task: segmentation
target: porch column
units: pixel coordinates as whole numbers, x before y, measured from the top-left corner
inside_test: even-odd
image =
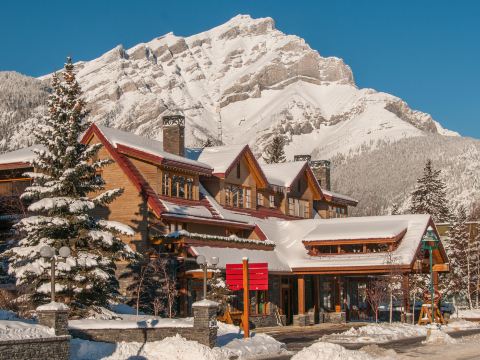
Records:
[[[305,314],[305,280],[304,275],[298,275],[298,281],[297,279],[298,289],[298,314],[301,315]]]
[[[314,275],[313,280],[314,280],[313,284],[314,298],[314,304],[315,312],[318,313],[320,309],[320,304],[319,291],[320,287],[319,282],[319,275]]]
[[[409,279],[408,274],[403,274],[402,277],[402,283],[403,299],[405,311],[406,313],[410,312],[410,307],[409,298],[410,300],[409,293],[410,289],[409,285]]]
[[[340,277],[338,276],[337,275],[334,279],[334,286],[335,304],[335,310],[337,313],[337,307],[338,305],[341,309],[341,300],[340,281]]]

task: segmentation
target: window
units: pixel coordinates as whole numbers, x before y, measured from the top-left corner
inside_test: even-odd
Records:
[[[270,195],[269,198],[269,206],[272,208],[276,207],[275,206],[275,199],[274,195]]]
[[[245,207],[251,207],[251,190],[248,188],[243,188],[239,186],[235,185],[228,185],[225,189],[225,204],[228,206],[243,208],[246,201],[247,203]],[[248,196],[248,201],[247,199]]]
[[[258,206],[262,206],[264,205],[264,201],[263,194],[258,192],[257,192],[257,204]]]
[[[238,162],[236,166],[236,177],[239,178],[241,177],[241,169],[240,162]]]
[[[294,216],[306,218],[310,218],[310,205],[308,201],[292,198],[288,198],[288,214]]]
[[[245,193],[245,208],[250,208],[251,206],[251,190],[250,188],[246,188],[244,189]]]
[[[194,188],[193,186],[194,182],[194,178],[182,175],[172,175],[168,173],[164,173],[162,177],[162,195],[165,196],[180,197],[178,198],[193,199],[194,197]]]
[[[300,194],[301,190],[301,179],[299,179],[297,185],[297,190]]]

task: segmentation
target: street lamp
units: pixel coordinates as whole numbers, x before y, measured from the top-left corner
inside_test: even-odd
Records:
[[[197,264],[202,268],[203,272],[203,299],[205,300],[207,296],[207,276],[208,264],[205,256],[203,255],[198,255],[196,259]],[[219,262],[219,258],[217,257],[212,257],[210,261],[211,266],[215,269]]]
[[[55,303],[55,248],[50,246],[46,245],[40,249],[40,256],[46,259],[50,259],[51,263],[51,301]],[[59,249],[59,256],[65,259],[70,256],[70,249],[65,246]]]
[[[435,323],[434,297],[433,269],[433,250],[438,249],[439,243],[440,241],[431,226],[429,226],[425,234],[422,239],[422,249],[425,251],[429,250],[429,255],[430,277],[430,282],[431,304],[432,318],[432,322]]]

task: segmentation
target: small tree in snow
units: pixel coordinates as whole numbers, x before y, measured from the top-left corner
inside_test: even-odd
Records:
[[[435,222],[446,222],[450,220],[450,213],[446,195],[446,186],[444,182],[440,177],[441,171],[433,169],[431,160],[427,160],[422,177],[417,179],[417,185],[411,196],[411,203],[410,212],[416,214],[430,214]]]
[[[32,162],[36,172],[26,174],[33,179],[32,185],[26,189],[20,198],[32,202],[28,209],[33,215],[24,218],[15,226],[22,238],[17,245],[6,252],[9,259],[9,271],[16,279],[17,285],[31,284],[33,288],[32,299],[37,303],[46,301],[50,290],[50,263],[41,258],[39,252],[41,247],[47,245],[54,247],[58,251],[61,246],[68,246],[71,250],[71,256],[64,262],[58,262],[56,273],[56,293],[75,309],[83,308],[90,305],[104,305],[118,293],[118,283],[115,277],[116,260],[131,258],[135,253],[115,235],[121,233],[133,236],[133,231],[127,226],[114,222],[97,219],[89,213],[97,206],[104,206],[122,194],[122,189],[104,190],[104,181],[96,175],[99,170],[111,161],[95,159],[100,148],[99,144],[87,146],[78,142],[80,136],[90,125],[85,119],[86,113],[79,85],[76,81],[72,61],[68,59],[62,76],[54,75],[52,81],[53,92],[48,102],[48,114],[45,119],[45,124],[37,127],[35,134],[37,143],[43,145],[46,150],[36,150],[36,159]]]
[[[389,302],[389,322],[392,323],[393,319],[393,302],[403,294],[402,284],[403,276],[399,264],[399,260],[394,255],[391,251],[387,251],[385,258],[385,264],[389,266],[389,270],[387,274],[386,279],[387,294]]]
[[[141,311],[148,313],[152,313],[156,316],[162,313],[169,317],[175,316],[175,308],[177,293],[177,288],[176,277],[174,273],[174,261],[170,258],[158,253],[157,253],[145,259],[140,259],[129,266],[129,271],[121,276],[129,279],[131,283],[127,289],[131,292],[132,298],[131,304],[136,307],[137,314]]]
[[[285,142],[284,138],[280,135],[275,135],[272,140],[270,144],[268,144],[265,150],[265,156],[263,157],[264,161],[268,164],[275,163],[282,163],[286,161],[284,149]]]
[[[386,300],[387,294],[387,284],[384,278],[377,278],[371,281],[367,284],[366,293],[366,297],[367,301],[371,307],[375,314],[375,320],[378,324],[378,311],[381,304]]]

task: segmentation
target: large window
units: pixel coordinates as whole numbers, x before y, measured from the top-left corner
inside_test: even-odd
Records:
[[[306,218],[310,218],[310,205],[308,201],[294,198],[289,198],[288,201],[288,211],[289,215]]]
[[[194,199],[194,179],[191,177],[183,175],[175,174],[164,173],[162,177],[162,195],[182,198],[189,199]]]
[[[243,187],[235,185],[227,185],[225,188],[225,202],[227,206],[242,208],[251,208],[251,202],[252,201],[251,194],[251,189],[247,187]]]

